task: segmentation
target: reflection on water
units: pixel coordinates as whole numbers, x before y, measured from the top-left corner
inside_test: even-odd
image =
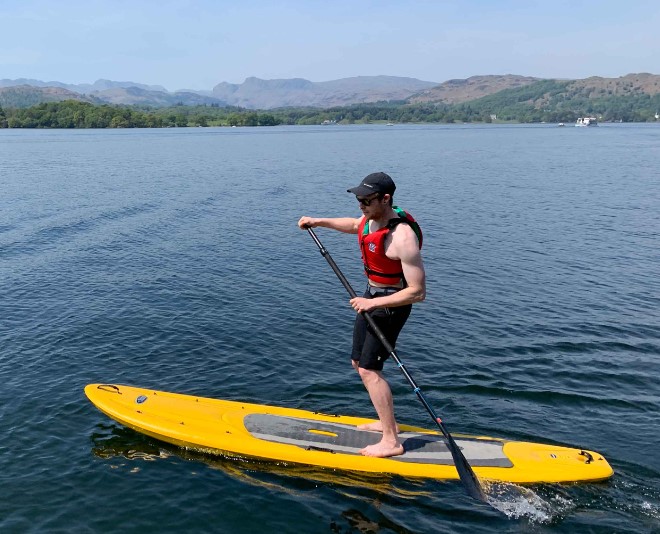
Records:
[[[157,441],[125,427],[114,424],[99,424],[91,437],[93,445],[92,452],[95,456],[104,460],[115,460],[112,468],[125,468],[132,473],[138,472],[140,468],[123,463],[116,464],[116,460],[151,461],[179,459],[198,463],[229,476],[240,482],[279,492],[295,495],[321,485],[352,500],[361,500],[376,508],[380,499],[428,499],[444,485],[459,485],[455,482],[437,481],[404,481],[398,477],[383,474],[347,472],[232,455],[213,455]],[[525,487],[507,483],[482,481],[488,503],[496,510],[513,519],[523,518],[534,523],[552,523],[570,512],[576,505],[560,485],[537,485]],[[360,532],[378,532],[380,528],[393,529],[396,525],[386,518],[382,518],[382,523],[372,521],[358,510],[351,509],[341,513],[348,523]],[[396,532],[408,532],[402,526]]]
[[[428,495],[428,491],[398,487],[392,482],[396,477],[374,473],[354,473],[281,462],[266,461],[261,459],[234,455],[213,455],[157,441],[130,429],[114,424],[98,424],[97,431],[92,434],[92,454],[104,460],[116,459],[154,461],[175,458],[202,463],[244,482],[270,487],[275,486],[282,491],[288,491],[297,486],[311,483],[335,486],[342,489],[359,487],[382,493],[395,494],[403,498],[411,498]]]

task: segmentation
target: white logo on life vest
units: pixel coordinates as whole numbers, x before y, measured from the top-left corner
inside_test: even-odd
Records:
[[[374,243],[369,243],[369,251],[373,253],[374,252],[376,251],[376,244]]]

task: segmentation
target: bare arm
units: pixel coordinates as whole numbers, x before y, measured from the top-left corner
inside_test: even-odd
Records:
[[[357,234],[360,222],[362,218],[315,218],[304,216],[298,221],[298,226],[303,229],[318,227],[323,227],[328,228],[342,232],[352,234]]]

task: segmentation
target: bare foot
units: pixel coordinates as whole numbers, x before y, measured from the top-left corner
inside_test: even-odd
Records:
[[[383,430],[382,424],[379,420],[369,423],[367,423],[359,425],[356,427],[360,430],[366,430],[382,432]],[[396,432],[399,433],[400,431],[398,424],[396,427]]]
[[[404,447],[400,444],[394,446],[390,446],[381,442],[367,446],[359,452],[365,456],[383,458],[401,455],[404,453]]]

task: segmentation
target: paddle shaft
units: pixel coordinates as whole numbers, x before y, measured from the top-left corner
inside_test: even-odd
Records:
[[[477,478],[467,460],[439,417],[430,405],[392,346],[386,338],[368,311],[362,313],[374,333],[397,364],[418,397],[446,439],[460,478],[470,496],[478,500],[486,502],[485,496]],[[326,260],[352,298],[358,296],[327,250],[318,238],[312,228],[306,228],[318,247],[321,254]]]

